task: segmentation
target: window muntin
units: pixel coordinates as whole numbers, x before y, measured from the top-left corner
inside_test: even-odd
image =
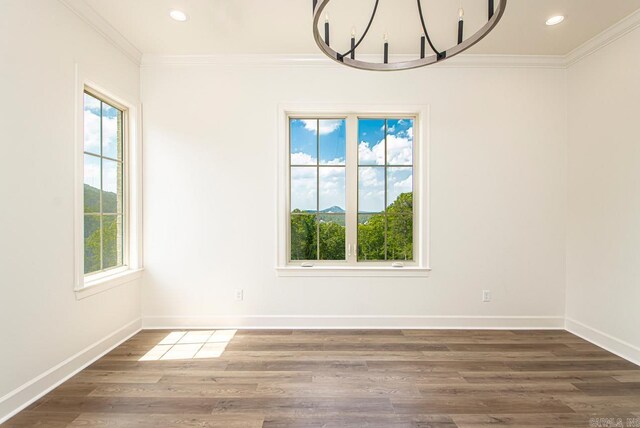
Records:
[[[289,119],[290,135],[290,237],[290,260],[295,261],[327,260],[342,261],[346,260],[345,244],[346,240],[346,119],[320,119]]]
[[[305,118],[289,117],[289,184],[288,261],[296,265],[302,262],[318,262],[325,265],[330,260],[349,265],[401,261],[413,264],[415,258],[413,245],[415,214],[413,209],[414,151],[414,117],[360,117],[349,115],[343,119]],[[328,189],[340,189],[340,193],[326,196]]]
[[[84,136],[84,184],[83,189],[84,221],[84,274],[89,275],[126,265],[125,254],[125,157],[125,111],[92,92],[85,91],[83,98]]]

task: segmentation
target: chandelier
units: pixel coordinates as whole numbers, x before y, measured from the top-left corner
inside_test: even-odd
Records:
[[[389,43],[385,33],[383,48],[383,62],[369,62],[356,59],[356,50],[365,38],[375,17],[378,6],[380,0],[375,0],[371,16],[364,32],[356,42],[354,30],[351,35],[351,50],[341,53],[330,47],[329,19],[325,17],[324,28],[324,37],[322,37],[318,28],[324,10],[331,0],[313,0],[313,33],[317,46],[329,57],[339,63],[358,69],[380,71],[394,71],[411,69],[426,66],[440,62],[452,57],[468,49],[477,43],[493,30],[503,16],[506,6],[507,0],[498,0],[497,8],[493,0],[488,0],[488,19],[485,25],[470,37],[464,39],[464,12],[461,7],[459,11],[457,44],[445,50],[437,49],[429,35],[422,9],[421,0],[417,0],[417,10],[423,33],[420,38],[420,56],[416,55],[416,59],[398,62],[389,62]],[[427,44],[433,53],[427,54],[426,49]]]

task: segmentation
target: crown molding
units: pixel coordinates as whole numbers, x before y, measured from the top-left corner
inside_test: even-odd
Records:
[[[143,54],[141,63],[141,67],[164,66],[206,65],[228,66],[249,65],[254,66],[315,67],[342,68],[339,64],[320,54],[300,54],[280,55],[258,54],[173,55]],[[506,55],[482,55],[462,54],[433,66],[437,68],[565,68],[564,56]],[[409,55],[391,55],[389,61],[404,61],[415,58]],[[377,59],[380,55],[361,55],[362,59]]]
[[[142,52],[135,47],[132,43],[119,32],[115,28],[84,0],[58,0],[65,6],[77,15],[110,43],[125,55],[129,59],[137,65],[141,65],[142,56]]]
[[[341,67],[322,54],[223,54],[199,55],[168,55],[144,54],[119,32],[84,0],[58,0],[86,22],[135,64],[144,67],[174,65],[227,65],[231,66],[246,65],[256,66]],[[640,27],[640,9],[620,21],[581,45],[566,55],[503,55],[481,54],[463,54],[434,65],[435,68],[532,68],[563,69],[571,66],[634,30]],[[403,61],[416,58],[410,55],[391,55],[390,61]],[[361,55],[363,59],[379,59],[380,55]]]
[[[578,47],[565,56],[565,67],[569,67],[610,44],[620,38],[632,31],[640,27],[640,9],[631,14]]]

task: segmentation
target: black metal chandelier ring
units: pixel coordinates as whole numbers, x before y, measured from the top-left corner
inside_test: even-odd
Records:
[[[497,7],[492,0],[488,0],[488,22],[474,34],[467,39],[463,39],[463,20],[462,9],[458,25],[458,44],[444,51],[437,50],[429,35],[422,10],[421,0],[417,0],[418,13],[423,32],[420,41],[420,56],[413,60],[394,62],[388,62],[388,43],[385,39],[384,48],[384,62],[369,62],[356,59],[356,49],[367,35],[376,14],[380,0],[375,0],[373,11],[365,31],[357,42],[353,34],[351,40],[351,49],[343,53],[339,52],[330,47],[329,32],[329,22],[325,22],[325,33],[323,38],[319,31],[318,26],[324,10],[331,0],[313,0],[313,31],[314,39],[320,50],[336,62],[358,69],[377,71],[391,71],[406,70],[431,65],[448,59],[470,48],[483,39],[486,35],[492,31],[501,19],[505,11],[507,0],[498,0]],[[426,55],[426,43],[434,53]]]

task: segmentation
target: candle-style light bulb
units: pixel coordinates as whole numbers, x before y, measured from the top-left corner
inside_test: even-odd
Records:
[[[458,33],[458,44],[460,44],[463,42],[464,32],[464,11],[462,7],[460,7],[459,12]]]
[[[329,47],[330,43],[330,39],[329,22],[329,17],[328,12],[325,16],[324,33],[325,31],[325,42]]]
[[[355,26],[353,26],[351,32],[351,41],[350,39],[351,50],[350,55],[351,59],[355,59],[355,50],[356,44],[355,40],[356,32]]]
[[[384,36],[384,63],[387,64],[388,62],[389,47],[388,40],[388,35],[385,31]]]

